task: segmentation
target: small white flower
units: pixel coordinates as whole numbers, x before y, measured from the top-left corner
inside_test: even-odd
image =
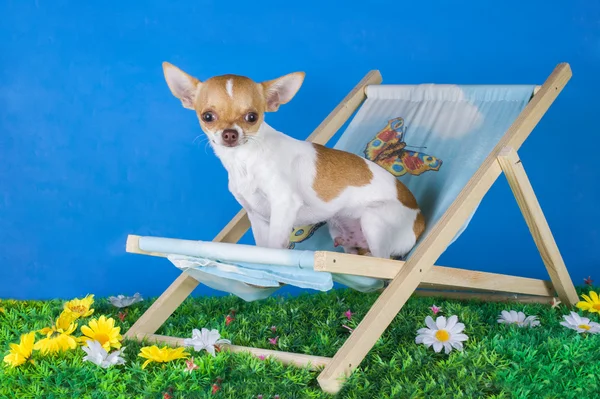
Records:
[[[417,331],[418,334],[415,340],[417,344],[423,344],[429,347],[433,345],[434,352],[439,353],[443,347],[447,355],[454,348],[462,352],[463,348],[462,341],[468,340],[468,336],[462,332],[466,326],[462,323],[457,323],[458,319],[457,315],[452,315],[447,319],[443,316],[437,317],[435,323],[430,315],[426,317],[425,322],[428,328],[422,328]]]
[[[125,364],[125,360],[120,356],[126,347],[122,347],[120,350],[116,350],[109,354],[107,352],[98,341],[94,340],[89,340],[85,346],[82,346],[82,349],[88,354],[83,359],[83,361],[88,361],[97,365],[103,368],[107,368],[116,365],[120,365]]]
[[[558,297],[553,297],[551,302],[552,308],[557,308],[561,303],[560,299],[556,298]]]
[[[108,299],[114,307],[122,308],[130,306],[135,303],[143,301],[143,299],[139,293],[135,293],[132,297],[128,297],[123,295],[114,296],[110,296]]]
[[[215,329],[209,331],[208,329],[202,328],[201,332],[197,329],[193,329],[192,338],[184,339],[184,346],[188,347],[192,346],[196,351],[200,351],[204,349],[215,357],[215,345],[224,344],[231,344],[230,340],[224,339],[220,339],[220,333]]]
[[[539,325],[541,321],[537,320],[537,316],[527,316],[522,312],[517,312],[514,310],[509,311],[503,310],[497,321],[498,323],[507,324],[515,324],[519,327],[535,327]]]
[[[595,322],[591,322],[589,318],[582,317],[575,312],[571,311],[569,315],[563,315],[564,321],[559,323],[566,327],[574,330],[580,333],[588,333],[595,334],[600,333],[600,324]]]

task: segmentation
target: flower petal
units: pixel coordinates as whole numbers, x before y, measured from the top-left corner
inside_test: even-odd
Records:
[[[564,320],[570,325],[576,325],[578,324],[576,320],[574,318],[572,314],[574,313],[572,311],[570,315],[563,315]]]
[[[451,332],[453,334],[461,333],[465,328],[465,324],[463,323],[457,323],[454,328]]]
[[[463,345],[462,342],[460,342],[452,341],[451,344],[453,347],[460,351],[464,350],[463,349]]]
[[[94,331],[98,330],[98,323],[96,319],[92,319],[88,324],[90,329]]]
[[[588,324],[590,323],[590,319],[586,317],[584,317],[578,316],[580,321],[578,324]]]
[[[433,348],[436,353],[438,353],[442,350],[443,346],[443,344],[441,342],[437,341],[433,343]]]
[[[596,333],[600,332],[600,324],[595,322],[590,322],[590,330],[587,331],[591,333]]]
[[[446,327],[446,317],[444,316],[438,316],[436,320],[436,325],[438,329],[445,329]]]
[[[212,331],[211,329],[208,335],[208,342],[212,344],[216,343],[217,341],[220,337],[220,335],[216,329],[213,329]]]
[[[436,325],[431,316],[427,316],[425,320],[425,322],[428,328],[432,330],[436,330],[438,329]]]
[[[449,317],[446,324],[446,330],[452,332],[452,330],[457,323],[458,321],[458,317],[457,315],[453,315]]]
[[[444,344],[445,353],[448,354],[451,352],[452,348],[451,344],[449,343],[451,342],[444,342],[443,346]]]
[[[524,326],[534,327],[540,325],[540,321],[538,319],[537,321],[537,316],[529,316],[525,319],[524,324]]]
[[[93,333],[92,329],[87,326],[81,326],[81,333],[86,336],[92,338],[94,335],[94,331]]]
[[[430,342],[428,343],[432,343],[436,340],[435,339],[432,335],[424,334],[420,334],[422,335],[418,335],[415,339],[415,342],[418,344],[425,343]]]
[[[578,324],[582,324],[582,319],[579,315],[579,314],[573,311],[570,312],[572,318],[574,322],[573,324],[580,325]]]
[[[581,301],[576,304],[576,307],[582,310],[588,310],[593,307],[593,304],[583,301]]]
[[[563,321],[559,323],[561,325],[567,328],[574,329],[574,325],[566,321]]]
[[[432,336],[425,336],[423,339],[423,344],[430,346],[431,345],[435,342],[436,342],[436,339]]]
[[[589,296],[585,294],[582,294],[581,297],[587,302],[591,303],[593,302]]]
[[[453,334],[452,337],[452,341],[466,341],[468,340],[468,336],[466,334],[460,333],[458,334]]]
[[[207,352],[211,354],[213,357],[216,356],[215,351],[215,347],[212,345],[207,345],[209,346],[205,346],[207,347],[205,348]]]

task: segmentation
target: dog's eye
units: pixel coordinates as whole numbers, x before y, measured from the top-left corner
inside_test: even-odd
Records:
[[[208,123],[212,122],[216,119],[214,114],[211,112],[204,112],[201,117],[203,121],[207,122]]]
[[[255,123],[258,119],[258,115],[255,113],[253,112],[249,112],[251,113],[246,114],[244,119],[248,122],[251,123]]]

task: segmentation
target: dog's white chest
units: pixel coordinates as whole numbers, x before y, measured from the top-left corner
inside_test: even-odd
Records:
[[[266,193],[267,190],[263,187],[268,183],[265,181],[264,172],[260,167],[248,168],[246,163],[233,167],[229,172],[229,189],[236,198],[245,209],[252,211],[268,219],[270,215],[270,200]]]

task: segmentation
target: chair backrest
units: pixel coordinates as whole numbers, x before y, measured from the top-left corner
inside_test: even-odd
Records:
[[[533,96],[535,85],[445,85],[424,84],[420,85],[369,85],[366,90],[367,97],[334,147],[365,157],[379,164],[398,177],[414,194],[427,222],[427,228],[421,240],[439,220]],[[300,226],[292,234],[292,246],[297,249],[342,251],[334,248],[326,229],[318,226]],[[470,218],[452,241],[456,240],[468,225]]]

